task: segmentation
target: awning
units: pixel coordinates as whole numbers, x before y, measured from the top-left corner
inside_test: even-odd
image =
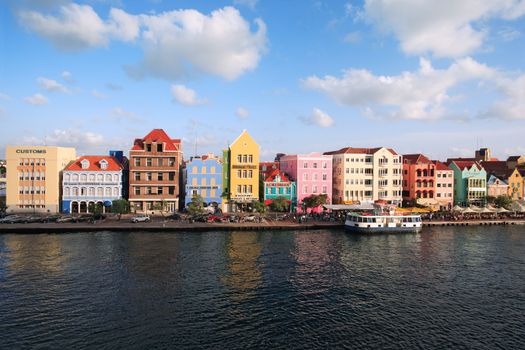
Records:
[[[112,201],[104,201],[104,206],[106,207],[110,207],[112,205]]]
[[[361,204],[354,204],[350,205],[346,204],[341,204],[323,205],[324,208],[330,210],[338,211],[345,210],[373,210],[374,208],[373,204],[369,203],[365,203]]]

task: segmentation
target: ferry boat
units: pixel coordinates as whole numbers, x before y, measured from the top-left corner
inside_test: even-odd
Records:
[[[417,232],[421,230],[422,226],[421,216],[416,214],[402,215],[396,215],[393,209],[387,212],[381,211],[375,211],[372,213],[361,213],[351,212],[346,215],[345,228],[349,231],[366,233],[373,232],[382,232],[386,233],[391,232]]]

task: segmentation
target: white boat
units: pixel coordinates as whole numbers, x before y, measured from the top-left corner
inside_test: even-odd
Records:
[[[346,215],[345,228],[349,231],[366,233],[377,232],[417,232],[421,230],[422,226],[421,216],[416,214],[402,215],[396,215],[394,211],[391,211],[387,213],[383,212],[367,213],[357,213],[351,212]]]

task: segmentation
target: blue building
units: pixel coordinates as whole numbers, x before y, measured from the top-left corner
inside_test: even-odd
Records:
[[[221,196],[223,191],[222,180],[222,161],[216,156],[210,154],[200,157],[192,157],[186,164],[185,204],[190,203],[193,197],[197,195],[201,196],[206,204],[211,204],[220,207],[222,200]]]

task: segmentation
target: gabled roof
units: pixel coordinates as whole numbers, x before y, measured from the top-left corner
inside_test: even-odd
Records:
[[[506,181],[505,180],[498,177],[494,175],[490,175],[488,182],[487,180],[487,185],[496,185],[496,181],[500,181],[501,182],[500,185],[508,185]]]
[[[482,163],[488,175],[489,174],[494,175],[499,178],[504,179],[508,178],[511,174],[513,171],[513,169],[509,169],[507,165],[506,161],[488,161]]]
[[[432,160],[433,163],[435,164],[437,172],[438,171],[451,171],[452,169],[448,166],[440,161],[436,160]]]
[[[148,143],[152,142],[159,143],[165,143],[164,150],[169,151],[176,151],[180,150],[181,139],[171,139],[166,133],[163,129],[154,129],[141,139],[135,139],[134,144],[131,150],[144,150],[144,142]]]
[[[278,169],[274,169],[265,180],[265,182],[272,182],[274,181],[276,176],[279,175],[281,178],[282,182],[290,182],[290,180],[285,173]]]
[[[483,168],[477,161],[465,160],[455,160],[446,163],[449,165],[455,164],[458,168],[458,169],[462,170],[466,169],[470,169],[474,166],[475,166],[480,170],[484,169]]]
[[[422,154],[406,154],[408,155],[403,155],[403,162],[408,164],[425,163],[425,164],[432,163],[427,157]]]
[[[123,167],[117,159],[113,157],[109,156],[82,156],[77,159],[69,164],[64,170],[69,171],[119,171],[123,169]],[[108,164],[106,169],[101,169],[100,163],[102,160],[106,160]],[[89,167],[84,169],[81,164],[83,160],[89,161]]]
[[[522,157],[520,156],[509,156],[507,159],[507,161],[511,161],[515,162],[519,160]]]
[[[335,151],[325,152],[324,155],[345,154],[373,154],[383,148],[384,147],[368,148],[360,148],[346,147]],[[387,149],[388,151],[394,155],[398,155],[398,153],[393,150],[394,149],[388,148]]]

